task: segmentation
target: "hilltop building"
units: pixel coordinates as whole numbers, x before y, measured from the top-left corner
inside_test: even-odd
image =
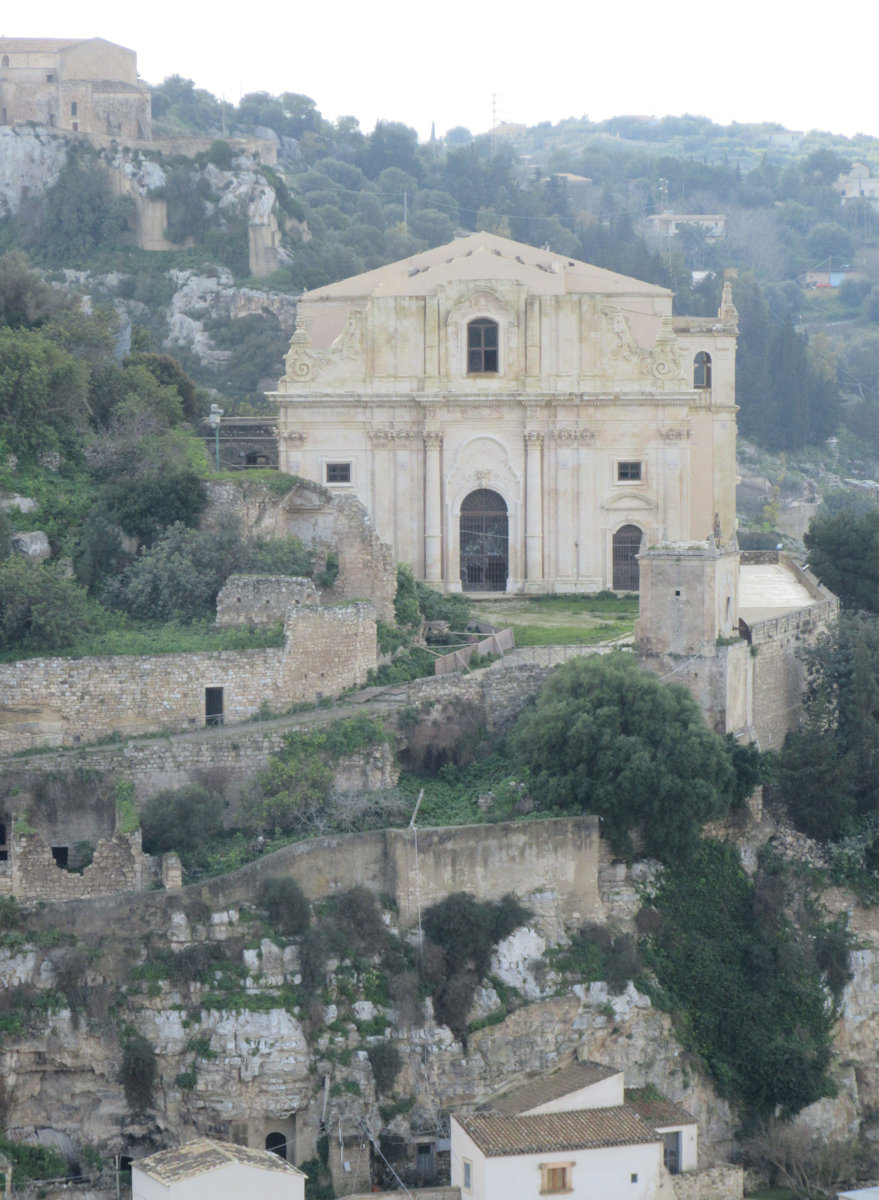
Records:
[[[670,290],[490,234],[478,233],[302,296],[284,378],[271,398],[278,406],[279,468],[317,481],[334,492],[353,493],[366,505],[379,535],[418,578],[443,591],[532,593],[638,589],[640,543],[703,541],[710,536],[725,547],[735,543],[735,349],[738,317],[727,286],[717,318],[673,317]]]
[[[150,89],[137,78],[136,52],[99,38],[84,39],[0,38],[0,125],[17,125],[30,123],[99,136],[148,140],[151,136],[151,110]]]

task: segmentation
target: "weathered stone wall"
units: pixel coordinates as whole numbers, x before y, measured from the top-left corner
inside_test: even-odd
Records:
[[[99,897],[121,892],[141,891],[150,886],[154,872],[153,859],[141,850],[141,835],[138,831],[129,835],[116,834],[113,838],[97,842],[92,863],[80,874],[68,871],[56,864],[49,846],[37,835],[13,835],[10,858],[12,894],[20,900],[61,901]]]
[[[228,521],[230,516],[239,517],[248,531],[259,536],[281,536],[292,534],[305,543],[338,554],[339,572],[335,585],[324,592],[325,602],[336,603],[356,599],[373,601],[379,620],[393,621],[393,603],[396,590],[396,565],[389,547],[380,540],[364,507],[354,496],[335,496],[317,484],[300,481],[282,497],[264,485],[244,478],[240,483],[208,482],[209,504],[204,517],[206,523]]]
[[[603,910],[598,892],[598,817],[546,821],[539,824],[512,823],[417,830],[394,830],[386,830],[387,883],[398,904],[401,923],[409,927],[417,923],[419,910],[436,903],[452,891],[467,890],[485,900],[496,900],[509,893],[525,896],[536,892],[552,894],[552,908],[574,922],[602,918]]]
[[[293,608],[288,610],[285,647],[235,651],[216,651],[185,655],[130,656],[27,660],[0,666],[0,752],[5,753],[38,745],[87,742],[115,732],[132,734],[179,730],[206,724],[206,689],[222,689],[222,718],[231,722],[245,721],[266,704],[278,711],[303,701],[313,702],[364,682],[377,660],[374,607],[360,603],[332,608]]]
[[[675,1200],[742,1200],[744,1183],[743,1166],[727,1163],[722,1163],[704,1170],[671,1176],[671,1179]]]
[[[233,575],[228,578],[217,598],[216,626],[224,628],[242,626],[263,627],[283,622],[290,607],[320,604],[319,592],[313,582],[307,578],[266,575]]]
[[[752,648],[750,659],[750,671],[752,679],[752,696],[753,728],[759,745],[763,750],[780,748],[788,732],[797,727],[802,717],[802,694],[805,676],[804,666],[798,652],[806,645],[805,641],[795,636],[787,636],[774,641],[768,641]]]

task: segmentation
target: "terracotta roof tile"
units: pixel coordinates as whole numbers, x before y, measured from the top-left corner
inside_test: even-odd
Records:
[[[161,1151],[146,1158],[134,1162],[134,1167],[160,1182],[167,1184],[193,1177],[236,1162],[266,1170],[302,1176],[301,1171],[272,1152],[201,1138],[176,1149]]]
[[[659,1094],[653,1088],[626,1088],[625,1093],[625,1103],[636,1110],[639,1116],[653,1128],[697,1124],[697,1119],[682,1106]]]
[[[606,1108],[512,1117],[475,1115],[454,1118],[487,1157],[563,1152],[612,1146],[653,1143],[661,1140],[654,1130],[641,1119],[633,1108],[623,1105]]]
[[[549,1074],[541,1075],[518,1086],[485,1103],[481,1108],[505,1116],[512,1116],[520,1114],[596,1083],[620,1074],[620,1070],[589,1061],[576,1061]]]

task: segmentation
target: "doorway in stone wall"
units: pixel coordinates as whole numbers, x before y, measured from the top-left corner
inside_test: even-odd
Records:
[[[624,525],[613,535],[612,554],[613,576],[613,591],[639,591],[639,565],[637,560],[642,538],[642,530],[634,525]]]
[[[506,503],[500,495],[488,489],[479,489],[469,494],[460,507],[460,571],[463,591],[506,591],[508,573],[509,537],[509,523]]]
[[[222,726],[224,719],[224,689],[220,687],[205,687],[205,722],[207,726]]]

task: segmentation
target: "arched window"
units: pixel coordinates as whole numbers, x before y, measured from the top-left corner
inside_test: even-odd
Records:
[[[468,374],[497,373],[499,369],[498,348],[499,342],[497,321],[481,318],[469,323],[467,327],[467,347],[468,351],[467,370]]]
[[[287,1154],[287,1140],[283,1133],[277,1132],[272,1132],[267,1135],[265,1139],[265,1150],[276,1154],[281,1158],[286,1160]]]
[[[711,378],[711,356],[706,352],[702,351],[697,353],[694,359],[694,379],[693,386],[697,389],[706,389],[712,387]]]
[[[460,521],[460,565],[463,591],[506,591],[508,572],[508,518],[507,507],[502,497],[489,489],[478,489],[467,496],[461,506]]]
[[[639,591],[639,565],[636,557],[639,552],[643,533],[640,528],[632,524],[622,526],[613,536],[612,556],[613,560],[613,590],[618,591]]]

